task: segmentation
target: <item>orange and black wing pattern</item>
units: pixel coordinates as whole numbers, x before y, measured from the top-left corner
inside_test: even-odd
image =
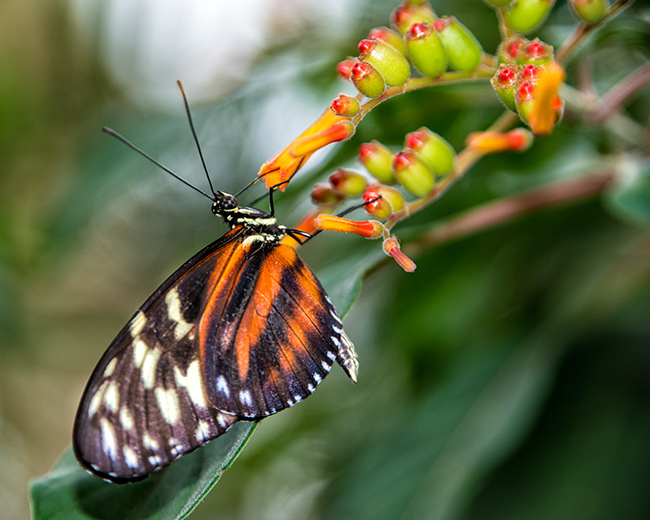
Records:
[[[357,361],[353,346],[343,332],[341,322],[318,280],[292,249],[242,226],[236,227],[196,255],[175,272],[143,305],[113,341],[92,374],[81,401],[75,423],[73,443],[76,456],[86,469],[110,481],[121,483],[140,480],[223,433],[238,420],[256,420],[291,406],[311,393],[337,360],[352,379],[356,379]]]

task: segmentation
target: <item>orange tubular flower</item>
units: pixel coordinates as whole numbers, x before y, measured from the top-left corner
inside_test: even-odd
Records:
[[[320,214],[314,220],[314,224],[319,229],[340,232],[357,234],[366,238],[378,238],[383,235],[384,226],[379,222],[374,220],[360,221],[356,221],[341,217],[325,214]]]
[[[257,176],[264,176],[267,188],[283,183],[279,189],[283,192],[289,180],[303,165],[315,151],[331,143],[347,139],[353,135],[355,127],[345,116],[337,115],[329,106],[322,115],[299,136],[283,150],[264,163]]]
[[[563,104],[562,100],[558,97],[558,92],[562,84],[565,77],[565,71],[558,63],[552,62],[542,69],[536,84],[536,93],[529,119],[529,124],[534,133],[538,135],[545,135],[550,133],[561,115]]]
[[[468,136],[467,141],[468,146],[476,150],[485,154],[512,151],[523,151],[527,149],[532,142],[532,136],[530,132],[524,129],[519,128],[506,133],[490,132],[489,131],[472,133]]]
[[[383,244],[383,249],[386,254],[390,256],[407,272],[414,272],[417,266],[406,254],[401,251],[399,242],[396,238],[391,236],[391,237],[385,240]]]

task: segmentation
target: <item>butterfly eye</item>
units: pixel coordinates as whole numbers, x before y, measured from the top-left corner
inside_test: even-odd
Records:
[[[238,208],[238,203],[235,197],[231,195],[226,194],[222,200],[221,203],[221,209],[225,211],[230,211]]]

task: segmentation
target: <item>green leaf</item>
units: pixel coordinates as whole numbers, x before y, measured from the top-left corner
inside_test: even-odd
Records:
[[[183,457],[161,472],[138,483],[123,485],[111,484],[87,473],[80,467],[69,448],[50,473],[33,480],[30,487],[33,515],[35,520],[52,519],[179,519],[187,517],[219,480],[224,471],[230,467],[250,438],[256,427],[256,423],[240,422],[234,425],[229,432],[209,443],[200,449]]]

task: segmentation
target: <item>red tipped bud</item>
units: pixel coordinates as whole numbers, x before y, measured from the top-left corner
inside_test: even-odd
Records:
[[[609,0],[568,0],[571,7],[578,18],[582,21],[588,24],[595,24],[602,20],[609,10]]]
[[[522,67],[515,65],[511,65],[501,64],[499,69],[495,75],[491,80],[491,85],[505,106],[512,111],[516,111],[515,98],[514,90]]]
[[[410,66],[404,55],[397,50],[392,46],[380,40],[366,39],[359,42],[360,58],[363,62],[370,63],[380,72],[388,86],[396,86],[404,84],[408,79],[410,75]]]
[[[330,204],[336,202],[340,202],[343,198],[342,194],[338,192],[330,186],[326,184],[320,183],[316,184],[312,190],[311,195],[312,202],[317,205]]]
[[[394,154],[389,148],[375,140],[362,144],[359,148],[359,161],[363,164],[370,174],[384,184],[391,184],[395,182],[395,176],[392,169],[392,165]]]
[[[337,191],[347,196],[356,196],[362,194],[368,182],[365,177],[359,173],[345,168],[340,168],[329,176],[329,181],[332,187]]]
[[[508,8],[508,13],[507,20],[509,25],[518,32],[525,33],[529,32],[541,25],[550,12],[556,0],[516,0]]]
[[[403,4],[394,10],[391,15],[391,23],[397,30],[403,34],[415,23],[421,22],[432,23],[437,19],[435,13],[428,4],[426,5]]]
[[[532,111],[534,97],[536,92],[535,86],[532,82],[524,81],[518,87],[515,91],[515,100],[517,111],[522,121],[528,124],[531,111]]]
[[[360,108],[359,101],[355,98],[344,94],[340,94],[337,98],[333,100],[330,106],[333,111],[337,115],[348,117],[352,117],[358,113]]]
[[[393,170],[400,183],[413,195],[420,198],[428,194],[434,185],[435,179],[434,172],[432,168],[417,152],[407,149],[396,154],[393,161]]]
[[[390,201],[382,197],[374,187],[370,186],[363,192],[364,208],[368,214],[380,220],[385,220],[393,214],[394,210]]]
[[[403,194],[398,189],[384,185],[372,185],[367,188],[363,195],[364,201],[368,200],[372,200],[373,196],[369,195],[372,193],[379,195],[384,199],[390,202],[391,205],[394,212],[400,211],[405,206],[405,200]]]
[[[405,56],[407,52],[405,43],[401,35],[395,31],[386,27],[381,27],[370,30],[368,38],[383,41],[390,45]]]
[[[446,69],[448,64],[448,58],[442,40],[431,24],[425,23],[414,23],[408,30],[405,36],[408,55],[414,66],[424,75],[430,77],[436,77],[443,73]]]
[[[522,46],[519,54],[517,60],[518,63],[523,65],[527,64],[540,65],[547,64],[553,60],[554,51],[552,46],[543,42],[536,38],[536,39],[523,45]]]
[[[472,33],[454,17],[444,17],[434,21],[434,27],[440,36],[446,51],[450,68],[459,71],[473,71],[480,63],[482,58],[483,52],[481,45]]]
[[[351,71],[351,78],[356,88],[365,96],[371,98],[379,97],[384,92],[386,85],[383,77],[379,71],[371,64],[364,62],[358,62],[353,65]]]
[[[449,174],[453,169],[456,155],[454,149],[447,141],[437,134],[431,131],[425,126],[414,132],[407,134],[405,142],[406,146],[411,149],[416,151],[432,168],[436,175],[443,176]]]
[[[391,257],[407,272],[414,272],[416,268],[416,264],[404,253],[401,251],[399,241],[393,236],[390,237],[383,242],[383,249],[386,254]]]
[[[364,237],[373,239],[381,237],[384,231],[384,227],[382,223],[374,220],[360,221],[354,221],[346,218],[325,214],[320,214],[314,220],[314,224],[318,229],[332,231],[357,234]]]
[[[504,152],[512,151],[517,152],[523,151],[530,147],[534,136],[527,130],[519,128],[506,133],[490,132],[478,132],[470,134],[467,139],[467,146],[484,154]]]
[[[343,79],[347,80],[351,80],[351,72],[352,66],[358,61],[355,59],[347,59],[338,63],[336,69],[339,76]]]
[[[522,46],[529,42],[522,35],[515,35],[502,41],[497,50],[497,55],[499,63],[512,64],[517,63],[518,57]]]

